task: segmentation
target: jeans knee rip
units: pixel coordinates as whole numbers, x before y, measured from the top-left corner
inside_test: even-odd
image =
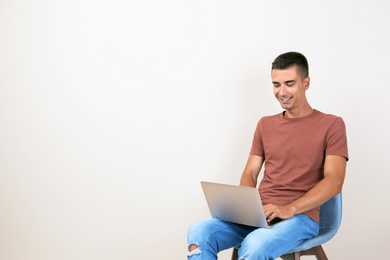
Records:
[[[193,255],[196,255],[201,253],[201,251],[198,244],[190,244],[193,245],[197,246],[197,248],[189,252],[187,255],[189,257]]]

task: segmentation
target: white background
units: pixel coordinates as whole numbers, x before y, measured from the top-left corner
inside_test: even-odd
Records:
[[[210,216],[199,183],[203,180],[237,184],[248,155],[255,126],[260,117],[282,111],[272,93],[270,66],[274,58],[283,52],[294,50],[304,53],[309,60],[311,81],[308,97],[312,106],[321,111],[342,116],[347,126],[350,157],[344,189],[344,208],[342,225],[336,237],[324,246],[330,259],[384,259],[390,237],[388,186],[389,181],[388,150],[390,146],[388,119],[390,93],[389,88],[390,32],[389,3],[383,0],[365,1],[258,1],[174,0],[159,1],[81,0],[54,1],[36,0],[0,0],[0,259],[10,260],[17,259],[186,259],[186,231],[190,224]],[[221,259],[230,259],[230,251],[221,254]]]

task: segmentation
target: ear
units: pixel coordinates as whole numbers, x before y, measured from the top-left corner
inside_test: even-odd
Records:
[[[309,76],[305,78],[303,83],[304,85],[305,90],[309,89],[310,85],[310,77]]]

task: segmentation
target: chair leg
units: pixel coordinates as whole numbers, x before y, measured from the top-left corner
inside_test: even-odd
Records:
[[[233,248],[231,260],[238,260],[238,249],[237,248]]]
[[[287,254],[280,256],[280,258],[282,258],[284,260],[299,260],[300,258],[299,252],[294,253]]]
[[[316,259],[319,260],[328,260],[328,259],[321,245],[320,245],[304,251],[300,252],[302,256],[303,255],[312,255],[316,256]]]

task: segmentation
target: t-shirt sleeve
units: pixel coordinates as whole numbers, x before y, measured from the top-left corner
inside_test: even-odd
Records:
[[[346,130],[345,124],[342,118],[338,117],[334,122],[328,133],[326,151],[326,155],[337,155],[345,157],[347,161],[349,160],[347,143]]]
[[[261,128],[261,124],[262,120],[259,120],[254,135],[252,143],[252,146],[250,151],[250,155],[254,155],[259,156],[264,158],[264,152],[262,139]]]

